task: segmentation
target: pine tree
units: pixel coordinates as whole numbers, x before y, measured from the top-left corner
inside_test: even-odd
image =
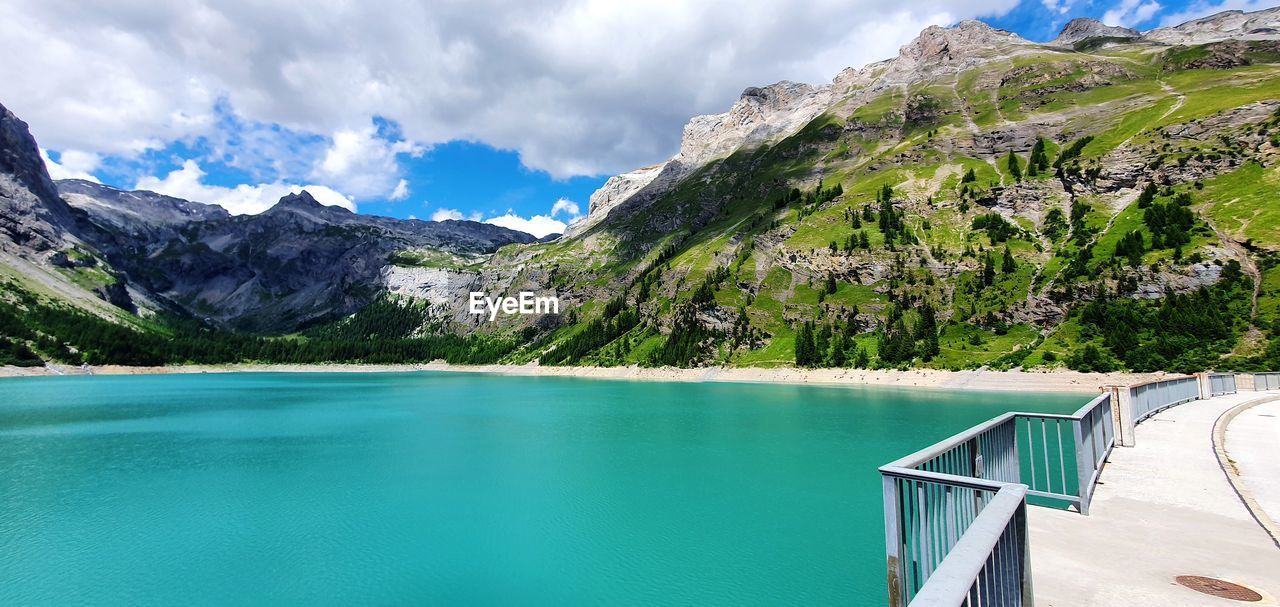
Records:
[[[830,351],[829,358],[832,367],[845,367],[847,362],[846,351],[848,347],[848,337],[844,332],[839,332],[833,340]]]
[[[994,282],[995,276],[994,261],[989,251],[985,255],[982,276],[982,282],[984,286],[991,286]]]
[[[1050,165],[1046,152],[1046,141],[1041,137],[1037,137],[1037,139],[1028,162],[1028,174],[1034,176],[1048,169]]]
[[[833,273],[828,273],[826,280],[825,287],[825,292],[828,294],[832,294],[836,293],[837,289],[837,283]]]
[[[976,181],[976,175],[974,169],[970,168],[963,176],[961,180],[961,184],[965,184]]]
[[[1001,269],[1002,273],[1009,274],[1016,271],[1016,263],[1011,253],[1010,249],[1007,245],[1004,249]]]
[[[1137,199],[1138,208],[1142,208],[1144,209],[1150,207],[1158,191],[1157,186],[1150,181],[1144,188]]]
[[[926,303],[920,307],[921,320],[917,325],[915,339],[920,342],[917,353],[924,360],[929,361],[940,353],[936,316],[932,304]]]
[[[1022,181],[1022,173],[1018,157],[1010,150],[1007,157],[1007,165],[1008,169],[1016,181]]]
[[[805,322],[801,324],[796,336],[795,345],[795,353],[796,365],[800,367],[810,367],[814,365],[815,359],[814,329],[812,322]]]

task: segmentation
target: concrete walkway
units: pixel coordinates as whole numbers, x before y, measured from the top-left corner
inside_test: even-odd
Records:
[[[1217,462],[1212,440],[1213,425],[1222,413],[1242,403],[1276,393],[1247,392],[1173,407],[1141,423],[1136,430],[1136,447],[1114,449],[1091,504],[1090,516],[1038,507],[1028,507],[1034,591],[1037,607],[1100,606],[1181,606],[1280,605],[1280,550],[1244,506]],[[1227,447],[1233,459],[1240,461],[1245,482],[1259,486],[1255,498],[1273,509],[1280,507],[1280,493],[1266,493],[1280,487],[1280,461],[1276,457],[1280,417],[1262,417],[1275,411],[1271,405],[1260,405],[1237,417],[1228,427]],[[1264,595],[1261,602],[1243,603],[1196,592],[1173,582],[1178,575],[1200,575],[1242,584]],[[1272,438],[1259,440],[1240,438],[1269,432]]]
[[[1275,536],[1276,525],[1280,525],[1280,401],[1273,401],[1255,406],[1240,413],[1227,427],[1225,445],[1228,456],[1242,481],[1245,490],[1261,508]]]

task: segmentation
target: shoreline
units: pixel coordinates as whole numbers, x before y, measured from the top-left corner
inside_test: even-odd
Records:
[[[137,367],[114,365],[83,367],[52,365],[41,367],[0,367],[0,378],[13,377],[91,375],[137,375],[282,372],[287,373],[384,373],[425,371],[479,373],[513,376],[567,377],[596,379],[642,381],[761,383],[808,385],[905,387],[962,390],[1097,393],[1101,386],[1133,384],[1178,374],[1158,373],[1083,373],[1065,370],[1039,371],[953,371],[921,369],[903,371],[893,370],[771,368],[730,368],[550,367],[535,365],[454,365],[442,362],[424,364],[250,364]]]

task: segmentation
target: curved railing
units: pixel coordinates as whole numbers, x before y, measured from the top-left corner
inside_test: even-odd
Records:
[[[1198,378],[1194,376],[1184,376],[1132,385],[1129,387],[1130,409],[1134,425],[1166,408],[1200,398],[1200,390]]]
[[[1020,487],[1020,494],[1060,500],[1085,513],[1103,463],[1115,444],[1111,393],[1103,393],[1071,415],[1028,413],[1006,413],[880,468],[884,485],[887,561],[891,605],[905,605],[924,592],[947,559],[960,558],[953,550],[999,493],[1009,487]],[[1007,533],[1025,538],[1025,520],[1014,517],[1005,522],[1022,526]]]
[[[1120,388],[1109,388],[1071,415],[1008,412],[880,468],[884,494],[887,578],[891,607],[930,605],[1031,605],[1031,586],[1027,551],[1025,506],[1027,497],[1047,498],[1070,505],[1086,516],[1102,469],[1117,441],[1115,420],[1125,421],[1125,441],[1131,441],[1133,425],[1167,408],[1207,396],[1236,393],[1236,375],[1228,373],[1206,373],[1199,376],[1176,377]],[[1280,389],[1280,373],[1254,375],[1255,389]]]

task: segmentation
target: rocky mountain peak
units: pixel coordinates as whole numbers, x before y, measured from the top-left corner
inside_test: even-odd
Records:
[[[1089,18],[1078,18],[1070,20],[1056,38],[1048,44],[1055,46],[1069,47],[1080,41],[1098,37],[1121,38],[1138,38],[1142,35],[1137,31],[1130,28],[1114,26],[1109,26],[1095,19]]]
[[[572,237],[582,233],[599,222],[616,207],[633,198],[653,199],[665,192],[682,178],[710,161],[725,157],[746,146],[756,145],[793,133],[829,107],[833,101],[832,87],[785,81],[781,81],[767,86],[746,88],[726,113],[695,116],[684,127],[680,150],[674,157],[664,162],[613,177],[590,197],[588,214],[570,225],[564,236]]]
[[[1257,40],[1280,39],[1280,6],[1253,12],[1244,12],[1237,10],[1226,11],[1171,27],[1160,28],[1149,31],[1144,35],[1146,39],[1167,44],[1191,45],[1209,43],[1228,39]]]
[[[284,196],[273,206],[271,210],[298,210],[314,212],[322,212],[331,209],[317,200],[308,191],[304,190],[297,193],[292,193]],[[332,210],[350,212],[350,211],[341,207],[332,207]]]
[[[980,21],[966,19],[951,27],[931,26],[922,31],[913,41],[900,48],[899,57],[915,64],[926,64],[949,63],[1010,44],[1027,44],[1025,40],[1013,33],[995,28]]]
[[[26,123],[0,104],[0,238],[0,247],[4,247],[6,240],[17,245],[15,252],[41,252],[61,247],[66,236],[65,228],[73,224],[70,209],[60,197],[48,174],[37,145]]]

